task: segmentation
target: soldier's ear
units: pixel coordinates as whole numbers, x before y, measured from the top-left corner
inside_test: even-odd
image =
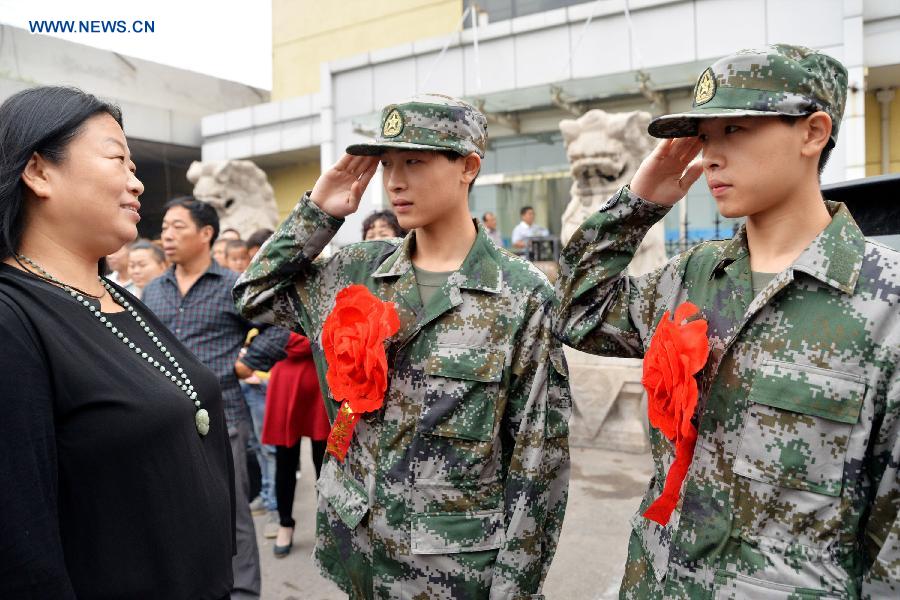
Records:
[[[803,119],[801,156],[815,158],[818,162],[818,157],[829,141],[832,129],[832,121],[830,116],[826,113],[822,111],[818,111]]]
[[[467,185],[473,182],[477,176],[480,170],[482,159],[477,153],[473,152],[464,158],[463,166],[462,181]]]

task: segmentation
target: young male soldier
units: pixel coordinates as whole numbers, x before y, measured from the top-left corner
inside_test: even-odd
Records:
[[[780,45],[731,55],[715,63],[698,78],[692,111],[656,118],[649,127],[651,135],[668,138],[644,161],[631,183],[588,219],[573,237],[562,255],[558,332],[566,344],[597,354],[640,357],[647,351],[662,314],[689,300],[708,322],[709,357],[698,377],[699,398],[692,422],[698,432],[693,458],[671,521],[664,527],[641,515],[660,494],[673,455],[672,444],[656,429],[650,430],[656,471],[633,525],[621,594],[622,598],[896,598],[900,592],[900,479],[900,253],[866,240],[843,204],[822,201],[817,173],[836,140],[847,89],[846,70],[836,60],[805,48]],[[642,237],[682,197],[702,172],[723,216],[747,218],[733,240],[703,243],[676,257],[658,271],[635,279],[624,272]]]
[[[302,331],[309,337],[331,420],[338,407],[326,387],[326,364],[321,343],[322,326],[341,288],[362,283],[381,300],[395,303],[402,325],[387,345],[389,380],[383,408],[361,416],[343,464],[329,455],[317,485],[319,490],[317,559],[323,572],[354,598],[537,598],[556,547],[567,498],[569,389],[561,349],[548,328],[554,293],[543,275],[527,263],[496,247],[471,219],[467,202],[469,184],[477,177],[486,144],[486,118],[469,104],[444,96],[426,95],[384,108],[376,142],[348,147],[348,154],[322,176],[258,254],[234,290],[241,313]],[[327,260],[314,260],[356,207],[380,160],[385,188],[401,226],[411,231],[406,238],[363,242],[342,249]]]

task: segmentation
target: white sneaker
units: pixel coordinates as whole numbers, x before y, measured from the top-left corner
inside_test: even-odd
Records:
[[[266,514],[267,510],[264,505],[261,497],[257,495],[249,504],[251,512],[253,516],[260,516]]]
[[[277,537],[280,523],[277,511],[270,511],[268,514],[267,520],[263,528],[263,536],[268,539],[273,539]]]

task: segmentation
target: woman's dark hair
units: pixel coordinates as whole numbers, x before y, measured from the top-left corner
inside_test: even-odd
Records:
[[[89,118],[104,113],[112,116],[121,127],[122,118],[120,108],[73,87],[43,86],[24,90],[13,95],[0,105],[0,260],[15,254],[19,248],[24,230],[25,186],[21,176],[32,156],[37,153],[53,164],[58,164],[65,160],[68,145],[81,131]]]
[[[182,207],[188,210],[197,228],[200,229],[205,226],[211,226],[214,231],[209,243],[211,249],[218,236],[220,227],[218,214],[213,206],[205,202],[196,199],[192,196],[185,196],[170,200],[164,206],[164,213],[175,207]]]
[[[140,238],[129,246],[130,251],[141,250],[149,250],[153,258],[157,263],[162,264],[166,263],[164,251],[149,240]]]
[[[387,210],[382,211],[375,211],[365,218],[362,225],[362,239],[365,240],[366,234],[375,224],[379,220],[384,220],[393,231],[396,237],[404,237],[407,232],[400,225],[395,214]]]

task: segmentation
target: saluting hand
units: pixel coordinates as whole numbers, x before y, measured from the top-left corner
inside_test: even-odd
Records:
[[[321,209],[328,214],[337,218],[343,218],[356,211],[363,193],[374,174],[379,163],[378,157],[372,156],[358,156],[346,154],[333,166],[319,177],[310,195],[311,200]]]
[[[672,206],[685,196],[688,190],[704,171],[700,159],[695,159],[703,147],[698,137],[686,137],[662,140],[642,163],[635,174],[630,185],[630,191],[644,199],[663,206]]]

